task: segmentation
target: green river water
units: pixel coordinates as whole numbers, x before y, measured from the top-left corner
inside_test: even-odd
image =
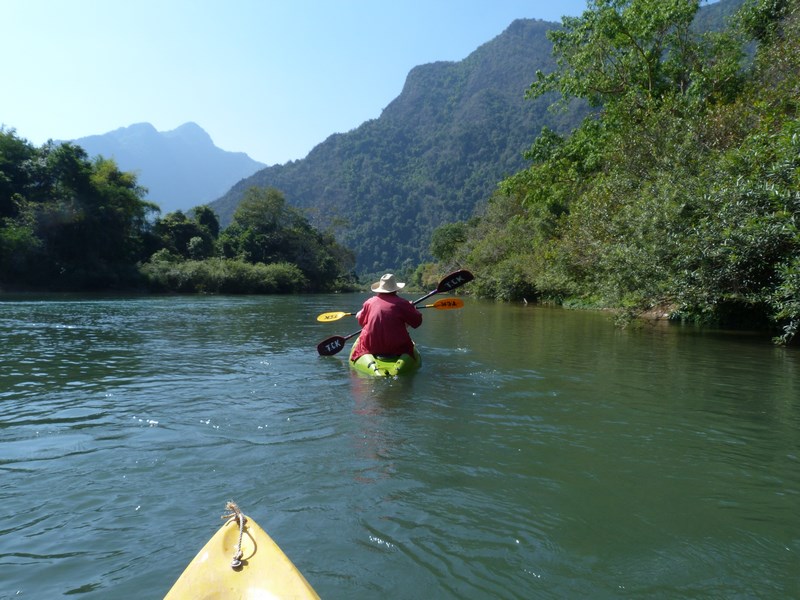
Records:
[[[707,331],[660,323],[620,331],[605,314],[467,300],[463,310],[427,310],[414,337],[423,354],[424,367],[409,379],[370,380],[349,371],[345,354],[320,358],[314,348],[322,338],[357,330],[353,317],[322,324],[314,319],[322,311],[357,309],[364,294],[291,297],[5,297],[0,311],[0,598],[161,598],[194,555],[220,525],[226,501],[233,499],[276,540],[324,599],[683,598],[800,598],[800,351],[777,348],[757,335]]]

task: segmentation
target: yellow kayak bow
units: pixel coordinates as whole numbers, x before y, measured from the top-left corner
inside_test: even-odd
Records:
[[[188,565],[165,597],[165,600],[202,600],[223,599],[227,600],[320,599],[317,594],[301,573],[273,540],[256,522],[242,514],[234,503],[229,503],[228,508],[233,511],[228,521],[221,527]]]

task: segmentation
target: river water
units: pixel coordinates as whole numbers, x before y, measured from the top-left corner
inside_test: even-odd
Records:
[[[0,598],[161,598],[198,550],[219,527],[226,502],[231,499],[270,533],[324,599],[510,598],[800,598],[800,351],[775,348],[765,338],[658,324],[620,331],[605,314],[467,300],[463,310],[429,310],[414,337],[423,353],[424,367],[409,379],[371,380],[348,371],[346,353],[320,358],[314,348],[322,338],[358,329],[352,317],[324,325],[314,319],[322,311],[357,309],[365,295],[322,295],[295,297],[158,297],[152,298],[12,297],[0,303]]]

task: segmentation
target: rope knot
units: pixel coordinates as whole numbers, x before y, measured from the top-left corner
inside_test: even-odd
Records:
[[[241,548],[245,524],[247,520],[245,516],[241,511],[236,503],[230,500],[226,505],[226,510],[231,512],[222,516],[223,519],[227,519],[226,524],[233,521],[237,521],[239,524],[239,536],[236,551],[231,561],[231,568],[236,569],[242,566],[242,561],[241,560],[243,553]]]

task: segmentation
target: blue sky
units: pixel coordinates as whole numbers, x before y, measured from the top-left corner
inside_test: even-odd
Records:
[[[198,123],[225,150],[245,152],[255,159],[271,165],[301,158],[331,134],[351,130],[379,114],[401,91],[407,74],[414,66],[442,60],[458,61],[499,34],[516,18],[537,18],[558,23],[563,15],[580,15],[586,7],[586,0],[13,0],[0,0],[0,54],[3,58],[0,123],[38,146],[50,139],[70,139],[103,133],[136,123],[150,122],[160,131],[171,130],[190,120]]]

